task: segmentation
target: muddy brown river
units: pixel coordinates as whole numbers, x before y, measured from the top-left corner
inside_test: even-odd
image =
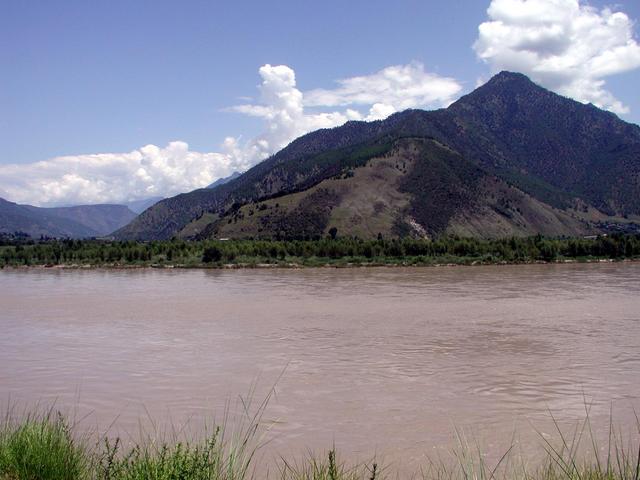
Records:
[[[76,416],[85,427],[133,437],[141,427],[162,431],[183,426],[196,436],[203,419],[218,419],[237,406],[237,398],[253,390],[254,401],[261,401],[275,383],[275,391],[262,417],[269,441],[262,455],[300,455],[337,446],[342,453],[363,460],[376,455],[390,465],[419,465],[425,457],[455,444],[454,431],[458,428],[494,456],[515,437],[523,443],[554,432],[550,413],[565,427],[584,418],[587,404],[595,431],[607,432],[610,411],[623,430],[635,424],[634,410],[640,410],[640,263],[467,267],[208,271],[198,270],[78,270],[0,270],[0,403],[19,406],[51,404]]]

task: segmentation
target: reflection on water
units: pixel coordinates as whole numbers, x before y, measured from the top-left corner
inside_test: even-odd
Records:
[[[584,415],[584,397],[593,401],[591,417],[605,429],[611,406],[620,422],[631,420],[640,395],[640,264],[504,266],[459,268],[196,271],[0,271],[0,397],[17,402],[56,401],[58,405],[86,412],[103,428],[117,418],[114,431],[136,431],[141,415],[179,422],[224,411],[225,402],[245,392],[258,377],[257,396],[263,395],[282,373],[266,416],[275,421],[268,449],[304,453],[307,448],[328,448],[333,442],[347,452],[367,456],[379,451],[393,461],[417,461],[436,447],[450,444],[453,425],[470,429],[490,446],[509,440],[514,427],[549,429],[549,409],[562,421],[572,421]]]

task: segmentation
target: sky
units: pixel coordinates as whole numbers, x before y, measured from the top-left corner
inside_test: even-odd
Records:
[[[166,197],[199,188],[236,171],[244,171],[308,131],[340,125],[349,120],[376,120],[407,108],[442,109],[502,70],[519,71],[555,92],[612,111],[628,122],[640,123],[640,1],[527,0],[261,1],[76,1],[0,0],[0,197],[20,203],[47,206],[102,203],[120,203],[156,196]]]

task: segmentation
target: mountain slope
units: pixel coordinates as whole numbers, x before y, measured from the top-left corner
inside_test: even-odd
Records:
[[[41,236],[82,238],[106,235],[130,222],[137,215],[123,205],[94,205],[48,208],[41,208],[28,205],[19,205],[0,198],[0,233],[7,233],[23,232],[33,237]]]
[[[297,141],[274,156],[257,165],[236,179],[212,189],[204,188],[170,198],[158,203],[143,213],[129,225],[114,233],[115,238],[140,240],[157,239],[167,239],[173,237],[191,221],[200,217],[207,212],[221,212],[235,205],[285,192],[308,188],[322,180],[337,174],[350,165],[362,164],[374,155],[387,149],[390,145],[383,143],[377,143],[373,145],[356,145],[329,151],[323,151],[319,142],[310,147],[304,142]],[[318,131],[301,138],[320,136],[326,131]]]
[[[375,122],[349,122],[341,127],[316,131],[299,138],[287,147],[234,180],[212,190],[199,190],[160,202],[115,234],[120,238],[146,239],[223,233],[221,218],[227,218],[244,205],[277,196],[281,197],[305,191],[323,182],[363,167],[372,159],[387,155],[404,138],[431,140],[451,151],[457,160],[443,161],[432,145],[421,155],[428,159],[415,165],[425,165],[439,174],[433,178],[408,171],[397,191],[409,195],[412,206],[401,215],[395,234],[414,234],[422,229],[432,235],[455,231],[487,236],[503,231],[524,234],[549,231],[531,219],[518,219],[523,225],[516,227],[502,215],[495,217],[495,208],[483,209],[493,202],[506,202],[503,184],[520,192],[521,203],[529,205],[552,224],[558,222],[555,231],[578,234],[590,229],[580,218],[569,220],[574,217],[604,218],[608,216],[638,215],[640,211],[640,127],[622,121],[612,114],[557,95],[536,85],[521,74],[502,72],[482,86],[445,109],[434,111],[409,110]],[[408,230],[400,225],[408,215],[416,227]],[[465,226],[456,226],[454,222],[464,220]],[[358,230],[354,225],[345,234]],[[415,205],[431,205],[416,210]]]
[[[537,233],[548,235],[580,235],[594,232],[586,223],[576,217],[540,202],[461,157],[455,152],[433,140],[406,138],[396,141],[388,153],[372,159],[366,165],[351,170],[346,174],[327,179],[306,190],[245,205],[209,222],[201,232],[189,232],[201,238],[285,238],[305,239],[323,237],[333,230],[339,235],[353,235],[363,238],[402,236],[428,237],[442,233],[477,236],[533,235]]]
[[[65,207],[47,208],[38,210],[45,210],[47,214],[57,218],[64,219],[79,223],[94,232],[93,235],[98,236],[106,235],[118,229],[127,224],[137,216],[134,212],[124,205],[108,204],[101,204],[97,205],[86,205]],[[29,207],[32,209],[38,208],[36,207]]]

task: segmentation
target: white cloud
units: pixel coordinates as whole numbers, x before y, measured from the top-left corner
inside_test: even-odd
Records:
[[[454,100],[461,91],[461,85],[454,79],[440,76],[425,71],[424,67],[421,63],[416,62],[406,65],[397,65],[387,67],[371,75],[353,77],[337,81],[339,87],[333,90],[319,89],[309,91],[305,95],[305,106],[334,106],[359,105],[385,105],[387,110],[392,108],[396,111],[412,108],[439,107],[446,106]]]
[[[357,112],[350,110],[327,113],[323,112],[315,113],[305,112],[304,95],[296,86],[295,71],[286,65],[273,66],[268,64],[261,67],[258,71],[263,81],[259,87],[261,104],[246,104],[233,107],[229,110],[255,117],[265,119],[265,131],[260,135],[239,148],[238,142],[234,143],[238,154],[252,162],[260,160],[276,152],[301,135],[320,128],[328,128],[340,125],[349,120],[362,119],[361,115]]]
[[[173,195],[207,185],[220,177],[226,176],[246,166],[231,153],[203,153],[190,151],[186,143],[175,141],[162,148],[151,144],[127,153],[112,153],[66,156],[29,164],[12,164],[0,166],[0,185],[6,198],[16,202],[40,205],[84,204],[132,201],[148,197]]]
[[[154,196],[170,196],[205,186],[236,171],[243,171],[279,150],[296,138],[313,130],[338,126],[349,120],[377,120],[403,109],[439,107],[449,104],[463,87],[454,80],[426,72],[422,64],[414,63],[407,65],[390,66],[374,74],[338,80],[335,90],[318,89],[303,93],[297,88],[294,70],[285,65],[265,65],[260,68],[259,103],[235,106],[228,110],[265,120],[263,133],[247,142],[239,137],[226,137],[219,152],[207,153],[191,151],[186,143],[178,141],[169,143],[165,148],[149,145],[127,153],[112,153],[65,156],[29,164],[0,165],[0,191],[5,198],[21,203],[40,205],[122,202]]]
[[[492,0],[487,12],[489,20],[479,25],[479,34],[474,46],[478,57],[490,64],[495,73],[500,70],[513,70],[524,73],[543,86],[583,102],[588,102],[620,114],[626,113],[630,110],[610,92],[606,90],[604,78],[640,67],[640,46],[634,37],[633,23],[625,13],[615,12],[608,8],[598,10],[577,0]]]
[[[272,66],[268,64],[261,67],[259,71],[262,81],[259,87],[261,103],[238,105],[229,110],[265,119],[266,131],[245,146],[249,156],[262,158],[281,149],[300,135],[321,128],[328,128],[340,125],[349,120],[376,120],[385,118],[391,114],[409,108],[429,108],[445,106],[452,102],[463,88],[456,80],[427,72],[421,63],[415,62],[407,65],[390,66],[370,75],[337,80],[338,87],[334,89],[318,89],[302,92],[296,87],[295,71],[286,65]],[[365,107],[366,112],[362,113],[357,107]],[[331,109],[340,108],[329,112],[317,110]]]

